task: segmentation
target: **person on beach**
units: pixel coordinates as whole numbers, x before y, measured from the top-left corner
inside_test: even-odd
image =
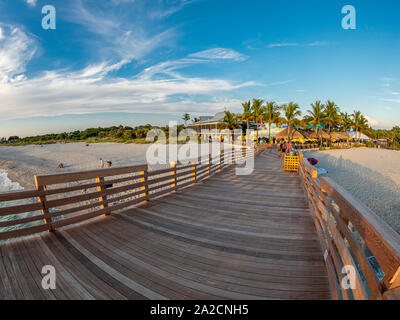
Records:
[[[278,145],[278,157],[281,157],[283,143],[282,139],[281,141]]]
[[[286,151],[286,142],[284,139],[281,145],[281,152],[283,156],[285,155]]]
[[[289,142],[286,142],[286,147],[285,145],[286,153],[287,154],[289,155],[290,150],[290,146]]]
[[[100,168],[104,168],[104,161],[101,157],[100,160]]]

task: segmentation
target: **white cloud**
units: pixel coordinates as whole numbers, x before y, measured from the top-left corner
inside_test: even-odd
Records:
[[[94,36],[89,43],[92,47],[90,48],[91,52],[96,52],[98,57],[105,59],[111,56],[118,59],[132,59],[139,60],[157,48],[171,46],[177,35],[175,28],[162,28],[161,21],[152,19],[152,8],[146,7],[150,4],[146,1],[113,0],[113,5],[95,2],[84,2],[81,0],[77,0],[71,3],[65,9],[65,14],[64,18],[71,22],[82,26],[85,30]],[[173,1],[168,7],[161,7],[164,12],[172,8],[181,7],[181,1]],[[125,3],[129,3],[122,12],[119,6]]]
[[[159,113],[195,110],[199,113],[211,113],[222,108],[237,100],[229,98],[231,92],[244,87],[256,85],[252,82],[237,82],[225,79],[191,77],[183,74],[179,69],[195,64],[215,63],[219,61],[239,61],[248,58],[232,49],[215,48],[196,53],[181,59],[167,61],[152,65],[140,73],[127,78],[114,77],[111,71],[116,71],[135,60],[143,63],[143,59],[151,52],[164,46],[175,36],[175,29],[148,28],[147,19],[143,22],[140,16],[134,25],[106,10],[96,10],[97,2],[90,2],[90,10],[84,7],[81,0],[72,1],[73,9],[66,18],[80,24],[87,30],[98,36],[99,47],[91,47],[91,51],[96,53],[96,60],[102,62],[89,64],[80,70],[72,70],[66,69],[45,71],[38,75],[28,79],[24,74],[27,65],[36,52],[36,43],[17,27],[5,26],[2,32],[4,39],[0,39],[0,94],[1,98],[0,111],[0,119],[23,118],[37,116],[53,116],[57,115],[105,112],[150,112]],[[172,1],[179,7],[191,1]],[[123,5],[123,1],[116,0],[113,5]],[[139,10],[138,16],[144,13]]]
[[[6,82],[20,80],[24,77],[22,74],[25,70],[27,64],[32,58],[36,51],[36,46],[34,41],[30,38],[20,29],[16,27],[7,25],[2,25],[2,30],[0,40],[0,82]]]
[[[214,49],[210,49],[196,53],[190,55],[190,57],[199,58],[201,58],[213,60],[213,59],[220,60],[227,60],[242,61],[247,59],[248,57],[234,50],[225,48],[212,48]]]
[[[400,99],[380,99],[383,101],[389,102],[400,103]]]
[[[380,122],[377,120],[369,116],[365,116],[365,117],[368,121],[368,124],[372,127],[376,127],[380,125]]]
[[[38,0],[26,0],[27,4],[31,6],[35,6],[37,1]]]
[[[196,112],[213,112],[223,107],[220,102],[224,94],[248,86],[256,85],[252,82],[242,83],[236,83],[223,79],[209,79],[183,76],[178,70],[184,66],[197,63],[204,63],[211,60],[192,58],[184,58],[179,60],[160,63],[146,69],[141,73],[130,79],[109,77],[109,73],[119,69],[130,61],[124,60],[115,64],[105,62],[87,67],[77,71],[47,71],[40,76],[32,79],[23,79],[17,83],[9,82],[0,87],[0,96],[2,96],[2,104],[0,108],[0,119],[7,119],[36,116],[106,112],[152,112],[157,113],[180,112],[187,110],[196,110]],[[178,95],[183,97],[177,102],[171,98]],[[199,96],[203,102],[197,102]],[[217,101],[212,100],[217,97]]]
[[[289,43],[278,43],[270,44],[269,43],[268,48],[283,47],[311,47],[328,46],[329,44],[329,42],[323,41],[314,41],[316,42],[306,43],[295,43],[297,42]]]
[[[268,45],[268,48],[281,47],[299,46],[301,44],[297,43],[274,43],[276,44],[272,44]]]

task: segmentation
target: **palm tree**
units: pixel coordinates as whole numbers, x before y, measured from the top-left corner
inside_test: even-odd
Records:
[[[308,113],[309,114],[304,117],[304,121],[314,124],[316,129],[315,129],[317,136],[321,136],[319,134],[319,127],[322,122],[324,118],[324,110],[325,106],[320,102],[322,101],[316,101],[315,103],[311,104],[312,109],[307,111]]]
[[[291,139],[290,136],[291,129],[291,125],[299,121],[297,117],[301,116],[301,112],[299,109],[299,105],[293,102],[290,102],[289,104],[281,106],[284,114],[285,123],[286,122],[288,126],[288,133],[289,143]]]
[[[346,132],[352,127],[352,120],[350,115],[346,112],[340,114],[340,125],[342,130]]]
[[[325,116],[324,115],[324,120],[328,125],[328,130],[331,135],[331,129],[339,120],[339,110],[337,106],[334,102],[328,100],[326,104],[324,112]]]
[[[257,129],[257,140],[258,138],[258,125],[260,121],[262,121],[264,115],[266,110],[263,106],[264,101],[261,99],[253,99],[252,102],[251,111],[252,109],[252,117],[254,121],[255,121],[257,126],[256,131]]]
[[[225,110],[225,114],[223,122],[218,124],[218,129],[228,129],[232,131],[232,144],[234,141],[234,134],[233,130],[238,129],[240,126],[239,122],[237,120],[238,116],[233,113],[229,112],[230,111]]]
[[[184,120],[185,127],[186,127],[187,121],[191,120],[190,119],[190,115],[187,113],[186,113],[182,116],[182,120]]]
[[[352,124],[356,131],[356,139],[357,137],[357,133],[360,129],[360,133],[359,140],[361,137],[361,129],[363,129],[367,126],[368,122],[366,118],[362,115],[361,111],[354,111],[354,112],[351,116],[352,120]]]
[[[252,112],[251,109],[251,102],[249,101],[247,102],[242,103],[243,108],[243,112],[238,118],[243,121],[246,121],[247,129],[248,131],[249,127],[249,123],[253,118]]]
[[[264,114],[264,119],[268,122],[269,128],[269,140],[271,137],[271,127],[272,123],[276,123],[279,121],[280,113],[279,111],[280,107],[274,102],[267,102],[265,116]]]

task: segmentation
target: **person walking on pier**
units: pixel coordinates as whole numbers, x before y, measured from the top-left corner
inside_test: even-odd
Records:
[[[283,155],[286,151],[286,147],[285,140],[282,139],[281,143],[278,146],[278,155],[280,158],[282,153]]]

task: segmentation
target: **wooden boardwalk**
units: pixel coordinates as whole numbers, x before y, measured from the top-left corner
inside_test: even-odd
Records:
[[[330,294],[327,273],[321,249],[299,175],[282,172],[282,162],[268,150],[264,150],[255,160],[256,171],[250,176],[236,176],[234,167],[230,167],[206,181],[140,207],[59,230],[55,233],[47,233],[5,242],[0,245],[0,299],[330,299]],[[57,272],[57,289],[43,291],[41,270],[44,265],[53,265]]]

